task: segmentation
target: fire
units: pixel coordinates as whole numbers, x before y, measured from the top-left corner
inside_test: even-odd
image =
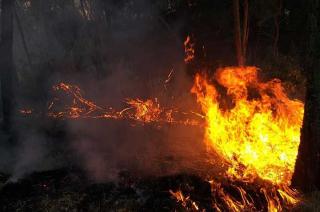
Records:
[[[82,91],[78,86],[65,83],[60,83],[53,87],[54,92],[63,94],[67,99],[56,96],[48,106],[48,116],[57,119],[78,119],[83,118],[121,120],[129,120],[144,124],[178,124],[201,127],[205,129],[205,142],[208,147],[208,151],[214,151],[219,155],[222,162],[229,166],[224,175],[225,185],[207,178],[211,186],[212,208],[218,211],[223,211],[227,208],[231,211],[242,211],[246,210],[253,211],[260,210],[261,199],[268,211],[279,211],[291,208],[301,201],[299,193],[289,188],[300,141],[300,130],[304,113],[304,106],[301,101],[290,99],[285,92],[280,80],[274,79],[267,82],[258,81],[258,69],[254,67],[229,67],[218,69],[212,80],[203,75],[197,74],[191,92],[196,95],[197,100],[202,110],[202,114],[191,111],[185,112],[173,107],[163,107],[157,98],[144,99],[134,98],[129,98],[124,101],[124,106],[118,110],[108,106],[102,106],[84,97]],[[201,210],[201,205],[191,200],[190,195],[185,195],[179,190],[175,192],[170,189],[170,193],[186,210]],[[189,36],[185,42],[186,50],[186,62],[192,60],[194,52]],[[173,69],[166,79],[165,85],[172,79]],[[30,114],[34,112],[28,109],[19,111],[24,114]],[[258,195],[252,195],[252,191]]]
[[[230,165],[226,175],[245,181],[254,181],[257,177],[269,181],[275,185],[289,185],[294,168],[300,140],[300,132],[304,111],[304,107],[303,103],[297,100],[291,100],[286,94],[281,84],[280,80],[274,79],[268,82],[259,82],[258,77],[258,69],[254,67],[227,67],[217,71],[214,77],[216,85],[210,84],[207,78],[197,74],[195,78],[195,82],[191,92],[195,94],[206,116],[207,125],[205,138],[209,149],[214,150]],[[218,91],[226,89],[226,96],[224,96]],[[230,102],[223,102],[222,99],[230,99]]]
[[[170,195],[181,206],[187,210],[196,211],[206,211],[206,209],[217,211],[271,211],[269,212],[278,211],[290,211],[300,201],[299,194],[295,191],[287,188],[281,189],[267,183],[255,183],[250,185],[240,181],[220,181],[210,180],[208,181],[211,191],[210,195],[209,207],[193,200],[198,198],[193,186],[184,187],[183,192],[180,188],[176,191],[169,190]]]
[[[199,120],[200,118],[202,122],[203,117],[200,117],[197,113],[191,112],[181,112],[176,108],[168,107],[162,107],[157,98],[143,100],[138,98],[134,99],[128,98],[124,101],[126,105],[124,108],[117,110],[109,106],[100,106],[96,103],[84,97],[81,90],[78,86],[62,82],[52,87],[56,95],[59,91],[64,96],[66,96],[70,103],[66,103],[65,100],[61,102],[61,98],[55,97],[48,106],[48,116],[57,119],[79,119],[83,118],[98,119],[125,120],[131,120],[143,124],[148,124],[155,123],[159,125],[164,123],[171,124],[187,125],[196,126],[200,125]],[[170,74],[171,77],[172,72]]]
[[[139,99],[129,99],[127,102],[127,104],[133,106],[131,107],[135,109],[134,117],[133,118],[147,123],[158,120],[161,114],[161,110],[160,105],[157,101],[157,99],[155,99],[155,101],[150,100],[143,101]]]
[[[190,199],[190,196],[185,197],[181,190],[179,190],[175,192],[171,190],[169,190],[169,192],[176,201],[182,205],[186,210],[198,211],[199,210],[199,206],[195,202]]]

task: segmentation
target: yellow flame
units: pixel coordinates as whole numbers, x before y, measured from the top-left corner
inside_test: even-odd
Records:
[[[218,91],[218,86],[209,83],[206,77],[197,74],[195,78],[195,82],[191,92],[197,95],[197,100],[201,105],[203,110],[206,115],[207,124],[206,131],[206,141],[209,147],[214,150],[224,159],[230,164],[227,175],[243,180],[253,180],[257,177],[270,181],[276,185],[289,185],[294,168],[300,140],[300,132],[304,111],[304,106],[302,102],[289,99],[282,86],[280,80],[274,79],[267,82],[258,82],[258,69],[254,67],[229,67],[217,70],[214,78],[219,86],[219,90],[225,90],[226,95],[223,99],[230,98],[229,106],[222,108],[221,95]]]

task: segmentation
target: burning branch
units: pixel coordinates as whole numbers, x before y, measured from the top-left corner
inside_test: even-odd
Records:
[[[99,106],[94,102],[83,97],[81,90],[78,86],[65,83],[60,83],[52,87],[55,93],[62,92],[62,94],[67,96],[67,100],[71,98],[71,103],[67,104],[60,100],[66,98],[56,97],[49,103],[47,116],[57,119],[78,119],[82,118],[124,120],[132,120],[144,124],[156,123],[159,124],[165,123],[170,124],[189,125],[194,126],[200,126],[203,119],[199,114],[191,111],[187,112],[180,111],[176,108],[162,108],[157,98],[144,100],[138,99],[132,99],[128,98],[125,102],[127,106],[123,109],[119,110],[115,110],[111,107],[107,107]],[[20,114],[29,115],[33,114],[33,111],[29,109],[21,109]],[[168,77],[168,81],[171,79],[172,71]],[[185,117],[187,118],[180,118]]]

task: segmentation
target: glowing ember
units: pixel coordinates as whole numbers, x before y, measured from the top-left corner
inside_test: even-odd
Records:
[[[297,100],[290,100],[285,93],[280,81],[275,79],[264,83],[258,81],[257,72],[259,71],[254,67],[227,67],[229,68],[219,69],[215,75],[215,79],[218,84],[226,89],[226,97],[224,97],[218,92],[218,88],[208,82],[206,78],[198,74],[195,79],[195,84],[191,91],[197,95],[197,100],[201,105],[207,119],[206,136],[206,141],[209,147],[218,153],[230,166],[227,174],[232,177],[246,181],[252,181],[257,177],[269,181],[275,185],[289,185],[294,168],[296,158],[300,139],[300,130],[302,123],[304,110],[303,103]],[[222,108],[221,96],[224,99],[231,98],[229,109]]]
[[[102,119],[127,120],[132,120],[143,124],[150,123],[155,123],[159,124],[162,123],[188,125],[199,125],[199,120],[204,118],[193,112],[181,112],[177,109],[173,108],[167,108],[161,107],[157,98],[144,100],[138,99],[128,99],[125,101],[126,107],[120,110],[116,110],[108,106],[99,106],[95,103],[83,97],[80,88],[77,86],[65,83],[60,83],[52,88],[55,92],[62,91],[62,94],[67,95],[68,99],[71,98],[71,103],[68,104],[57,97],[48,105],[48,116],[53,118],[68,119],[77,119],[81,118]],[[170,76],[171,78],[172,73],[171,71]]]
[[[86,99],[82,96],[80,88],[77,86],[64,83],[58,83],[60,84],[54,86],[53,89],[55,91],[62,91],[66,93],[71,96],[72,100],[72,101],[71,105],[63,105],[63,109],[59,111],[55,111],[56,108],[54,108],[55,104],[60,100],[56,97],[50,104],[48,108],[50,117],[59,118],[67,117],[70,118],[88,117],[92,117],[94,112],[103,110],[104,109],[98,106],[93,102]]]
[[[135,109],[134,119],[139,120],[148,123],[154,121],[159,120],[160,114],[161,116],[161,111],[159,103],[158,103],[156,98],[155,101],[150,100],[144,101],[143,101],[139,99],[129,99],[127,102],[127,104],[133,106],[131,107]]]
[[[191,37],[189,36],[188,35],[185,41],[184,40],[185,54],[185,60],[184,58],[185,63],[187,63],[191,62],[194,58],[195,51],[194,48],[194,43],[191,42]]]
[[[167,89],[168,82],[169,84],[171,80],[172,79],[174,70],[172,69],[168,75],[166,80],[164,82],[164,88]]]
[[[175,192],[171,190],[169,191],[173,198],[174,198],[178,201],[177,202],[181,203],[181,204],[185,209],[194,211],[198,211],[199,209],[198,205],[193,201],[191,200],[189,196],[185,197],[182,192],[182,191],[179,190]]]
[[[32,114],[32,110],[30,109],[22,109],[18,111],[22,114],[29,115],[27,114]]]

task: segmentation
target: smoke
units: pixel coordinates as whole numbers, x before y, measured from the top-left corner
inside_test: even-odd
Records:
[[[115,108],[122,108],[125,98],[158,98],[162,106],[172,105],[187,111],[193,108],[195,103],[189,92],[192,83],[190,77],[185,74],[183,59],[183,37],[180,32],[183,23],[177,21],[175,25],[168,25],[163,18],[158,6],[148,1],[130,1],[119,3],[93,1],[89,4],[91,15],[80,9],[80,4],[72,5],[48,1],[48,4],[35,4],[27,7],[22,5],[17,12],[24,30],[15,29],[15,62],[20,82],[18,97],[19,107],[30,107],[39,112],[45,111],[47,102],[55,96],[50,90],[51,86],[58,82],[63,81],[78,85],[84,92],[84,96],[103,106],[109,105]],[[26,118],[16,115],[16,130],[18,137],[16,144],[1,147],[1,167],[11,173],[13,181],[32,172],[76,165],[86,171],[90,177],[99,181],[114,179],[120,171],[127,170],[140,175],[170,174],[195,168],[199,158],[203,157],[202,130],[183,126],[170,126],[140,125],[127,121],[89,120],[52,120],[42,117]],[[174,71],[172,80],[164,87],[164,83],[170,71]],[[27,46],[23,46],[22,37],[27,41]],[[30,54],[31,61],[27,60],[26,53]],[[97,6],[93,2],[101,2]]]
[[[13,174],[11,177],[10,181],[16,181],[20,178],[27,174],[34,172],[32,171],[43,170],[53,168],[53,161],[50,161],[49,150],[46,145],[48,138],[47,138],[39,133],[35,133],[25,132],[22,139],[19,139],[19,146],[15,153],[16,160],[14,165]]]
[[[201,129],[190,129],[192,127],[164,125],[147,124],[143,125],[127,120],[123,121],[107,120],[68,120],[68,131],[71,135],[70,144],[76,158],[79,158],[78,162],[89,174],[94,179],[100,181],[108,179],[115,179],[118,173],[124,170],[127,170],[138,175],[162,175],[175,173],[188,170],[197,164],[193,163],[203,157],[201,155],[204,151],[200,145],[203,133]],[[157,98],[162,107],[173,106],[180,108],[184,111],[188,111],[193,108],[194,100],[189,93],[192,83],[191,79],[186,76],[182,65],[179,66],[174,63],[163,64],[164,59],[161,57],[167,57],[162,55],[155,55],[154,57],[140,62],[138,67],[126,67],[127,63],[115,65],[112,72],[105,80],[97,80],[88,78],[84,79],[80,77],[80,86],[85,92],[85,96],[99,105],[105,106],[107,105],[119,109],[125,106],[124,100],[127,98],[139,98],[143,99],[152,98]],[[173,69],[173,76],[170,82],[165,86],[165,81],[168,75]],[[156,42],[145,52],[154,51],[156,47],[161,49]],[[135,58],[143,57],[145,53],[137,51],[133,54]],[[164,48],[172,49],[170,45]],[[158,59],[162,60],[160,65]],[[195,147],[198,151],[193,151]]]
[[[190,168],[191,163],[196,159],[200,159],[203,152],[199,144],[202,138],[202,133],[201,129],[192,129],[191,127],[183,126],[147,124],[142,125],[128,120],[68,120],[68,132],[72,135],[70,140],[72,147],[80,162],[93,178],[100,181],[100,180],[113,178],[120,170],[129,170],[132,172],[147,175],[171,174]],[[144,85],[139,81],[132,81],[129,74],[121,74],[119,70],[102,82],[96,83],[94,87],[88,96],[95,96],[92,94],[98,94],[93,98],[102,105],[109,105],[118,108],[125,105],[123,101],[126,97],[158,97],[160,104],[175,105],[183,110],[189,111],[191,105],[191,101],[188,89],[190,85],[185,87],[176,80],[172,86],[178,87],[171,92],[164,89],[163,78],[158,79],[161,83],[153,90],[151,86],[155,83]],[[94,84],[89,83],[89,88]],[[117,82],[121,83],[120,87]],[[193,150],[197,147],[197,151]]]

